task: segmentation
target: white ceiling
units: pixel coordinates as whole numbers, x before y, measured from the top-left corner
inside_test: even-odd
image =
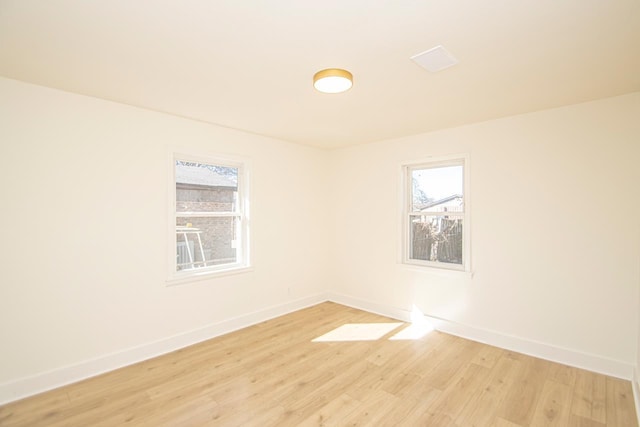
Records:
[[[627,93],[640,90],[640,0],[322,0],[0,0],[0,75],[29,82],[183,116],[303,144],[329,148],[369,142]],[[327,67],[347,68],[354,74],[354,87],[346,93],[334,95],[317,93],[312,86],[313,73]],[[430,73],[409,60],[411,56],[441,44],[459,60],[459,64],[438,73]]]

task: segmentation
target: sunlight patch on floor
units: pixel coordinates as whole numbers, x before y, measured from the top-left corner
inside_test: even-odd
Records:
[[[399,321],[398,323],[359,323],[345,324],[323,335],[312,340],[312,342],[325,342],[348,341],[373,341],[381,338],[395,329],[405,324]]]
[[[416,340],[422,338],[434,330],[433,326],[425,322],[420,324],[414,322],[388,339],[392,340]]]
[[[434,330],[434,326],[430,323],[421,311],[414,304],[411,314],[411,324],[391,337],[390,340],[416,340],[425,336]]]

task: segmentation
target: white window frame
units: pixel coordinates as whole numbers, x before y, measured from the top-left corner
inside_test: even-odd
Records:
[[[425,269],[436,269],[440,271],[454,271],[471,272],[471,226],[469,180],[469,156],[465,154],[451,156],[430,158],[423,160],[401,163],[401,202],[402,206],[401,233],[401,263],[412,266],[421,267]],[[413,170],[432,168],[446,167],[449,166],[463,166],[463,194],[464,200],[462,218],[463,216],[463,225],[462,252],[463,260],[462,264],[457,264],[414,259],[410,258],[411,250],[411,216],[424,215],[424,212],[411,212],[412,204],[413,186],[411,174]],[[441,216],[443,213],[433,213],[426,216]]]
[[[212,155],[198,155],[173,152],[170,156],[169,188],[168,261],[168,274],[167,285],[177,284],[243,272],[251,270],[250,245],[250,163],[248,159],[235,157]],[[177,270],[176,250],[178,238],[176,230],[176,219],[190,216],[197,217],[238,217],[238,230],[240,237],[237,242],[236,251],[237,258],[236,262],[193,269]],[[238,169],[238,185],[237,210],[233,212],[209,212],[177,213],[176,208],[176,179],[175,168],[176,161],[194,162]]]

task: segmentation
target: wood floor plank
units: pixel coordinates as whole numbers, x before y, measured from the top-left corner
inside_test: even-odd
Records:
[[[568,426],[571,427],[607,427],[607,425],[593,420],[589,418],[582,417],[574,414],[570,414],[570,418]]]
[[[392,319],[332,303],[323,303],[152,359],[30,398],[0,406],[0,426],[11,427],[212,426],[401,426],[518,427],[546,425],[637,427],[630,382],[624,381],[511,352],[435,331],[407,339],[402,326],[376,338],[358,336],[358,330],[368,330],[367,324],[398,323]],[[346,341],[316,339],[347,324],[358,325]]]
[[[496,420],[498,409],[505,398],[509,389],[517,377],[517,373],[521,367],[521,362],[512,358],[503,356],[496,362],[487,386],[480,389],[478,395],[473,403],[465,407],[458,417],[457,421],[460,425],[474,427],[482,427],[491,426]]]
[[[441,346],[435,349],[440,351],[432,357],[431,363],[426,363],[422,359],[420,365],[422,369],[420,374],[424,381],[428,382],[432,387],[443,390],[452,383],[457,380],[457,376],[461,371],[476,355],[482,346],[481,344],[455,337],[449,345]]]
[[[548,375],[548,379],[561,383],[573,388],[575,382],[576,376],[578,369],[570,366],[564,365],[557,363],[550,362],[550,366]]]
[[[353,412],[343,420],[342,425],[347,426],[378,426],[381,420],[389,412],[400,405],[400,399],[390,394],[383,390],[375,390],[367,396]]]
[[[351,389],[350,385],[365,374],[368,368],[368,364],[353,363],[342,371],[329,371],[333,377],[315,389],[310,393],[300,396],[289,402],[285,402],[288,406],[288,408],[300,414],[307,414],[313,412],[318,408],[333,400],[338,396],[345,394]]]
[[[53,422],[57,419],[64,417],[68,410],[70,401],[67,392],[65,388],[55,390],[31,397],[19,401],[21,406],[30,409],[27,411],[20,411],[12,410],[13,405],[0,406],[0,426],[9,425],[25,425],[44,424],[49,421]]]
[[[427,410],[436,417],[440,415],[445,415],[452,421],[456,420],[473,397],[486,387],[490,379],[491,370],[482,366],[470,363],[462,371],[457,381],[444,391],[438,400]]]
[[[443,392],[432,388],[428,393],[417,395],[413,397],[406,397],[400,398],[402,403],[393,408],[379,420],[379,426],[415,426],[428,425],[425,419],[429,419],[431,415],[427,410]]]
[[[483,366],[487,368],[492,369],[505,352],[505,351],[499,348],[491,346],[485,345],[480,347],[480,349],[476,355],[472,360],[472,364],[473,363]]]
[[[539,400],[534,413],[532,425],[541,426],[565,426],[569,424],[570,410],[572,395],[570,386],[548,379],[544,384]]]
[[[362,403],[346,394],[342,394],[336,398],[332,399],[319,409],[310,415],[300,423],[300,427],[324,426],[329,427],[333,426],[337,427],[343,425],[343,420],[348,418]]]
[[[623,426],[634,425],[637,419],[634,409],[634,399],[631,385],[628,381],[607,377],[606,380],[606,388],[607,392],[606,399],[606,411],[607,425]]]
[[[498,419],[497,417],[492,425],[492,427],[524,427],[524,426],[511,422],[502,418],[498,417]]]
[[[579,417],[589,419],[598,423],[606,424],[606,378],[607,377],[583,370],[577,370],[575,384],[573,390],[573,396],[571,408],[571,413]]]
[[[522,365],[517,377],[509,389],[506,397],[503,401],[499,413],[499,417],[517,424],[524,425],[530,425],[531,421],[549,369],[550,368],[548,362],[535,358],[519,356],[517,359],[521,361]]]
[[[139,424],[145,426],[190,425],[205,425],[208,423],[212,423],[219,414],[218,405],[207,396],[194,398],[185,398],[177,400],[173,402],[166,402],[160,407],[149,407],[150,411],[144,413],[140,411],[132,411],[126,414],[122,422],[116,423],[109,423],[103,422],[103,425],[108,426],[134,424]]]

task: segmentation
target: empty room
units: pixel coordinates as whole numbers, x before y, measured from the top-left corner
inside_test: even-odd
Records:
[[[640,395],[640,0],[500,1],[360,1],[226,0],[148,1],[0,0],[0,236],[0,426],[496,426],[637,426]]]

